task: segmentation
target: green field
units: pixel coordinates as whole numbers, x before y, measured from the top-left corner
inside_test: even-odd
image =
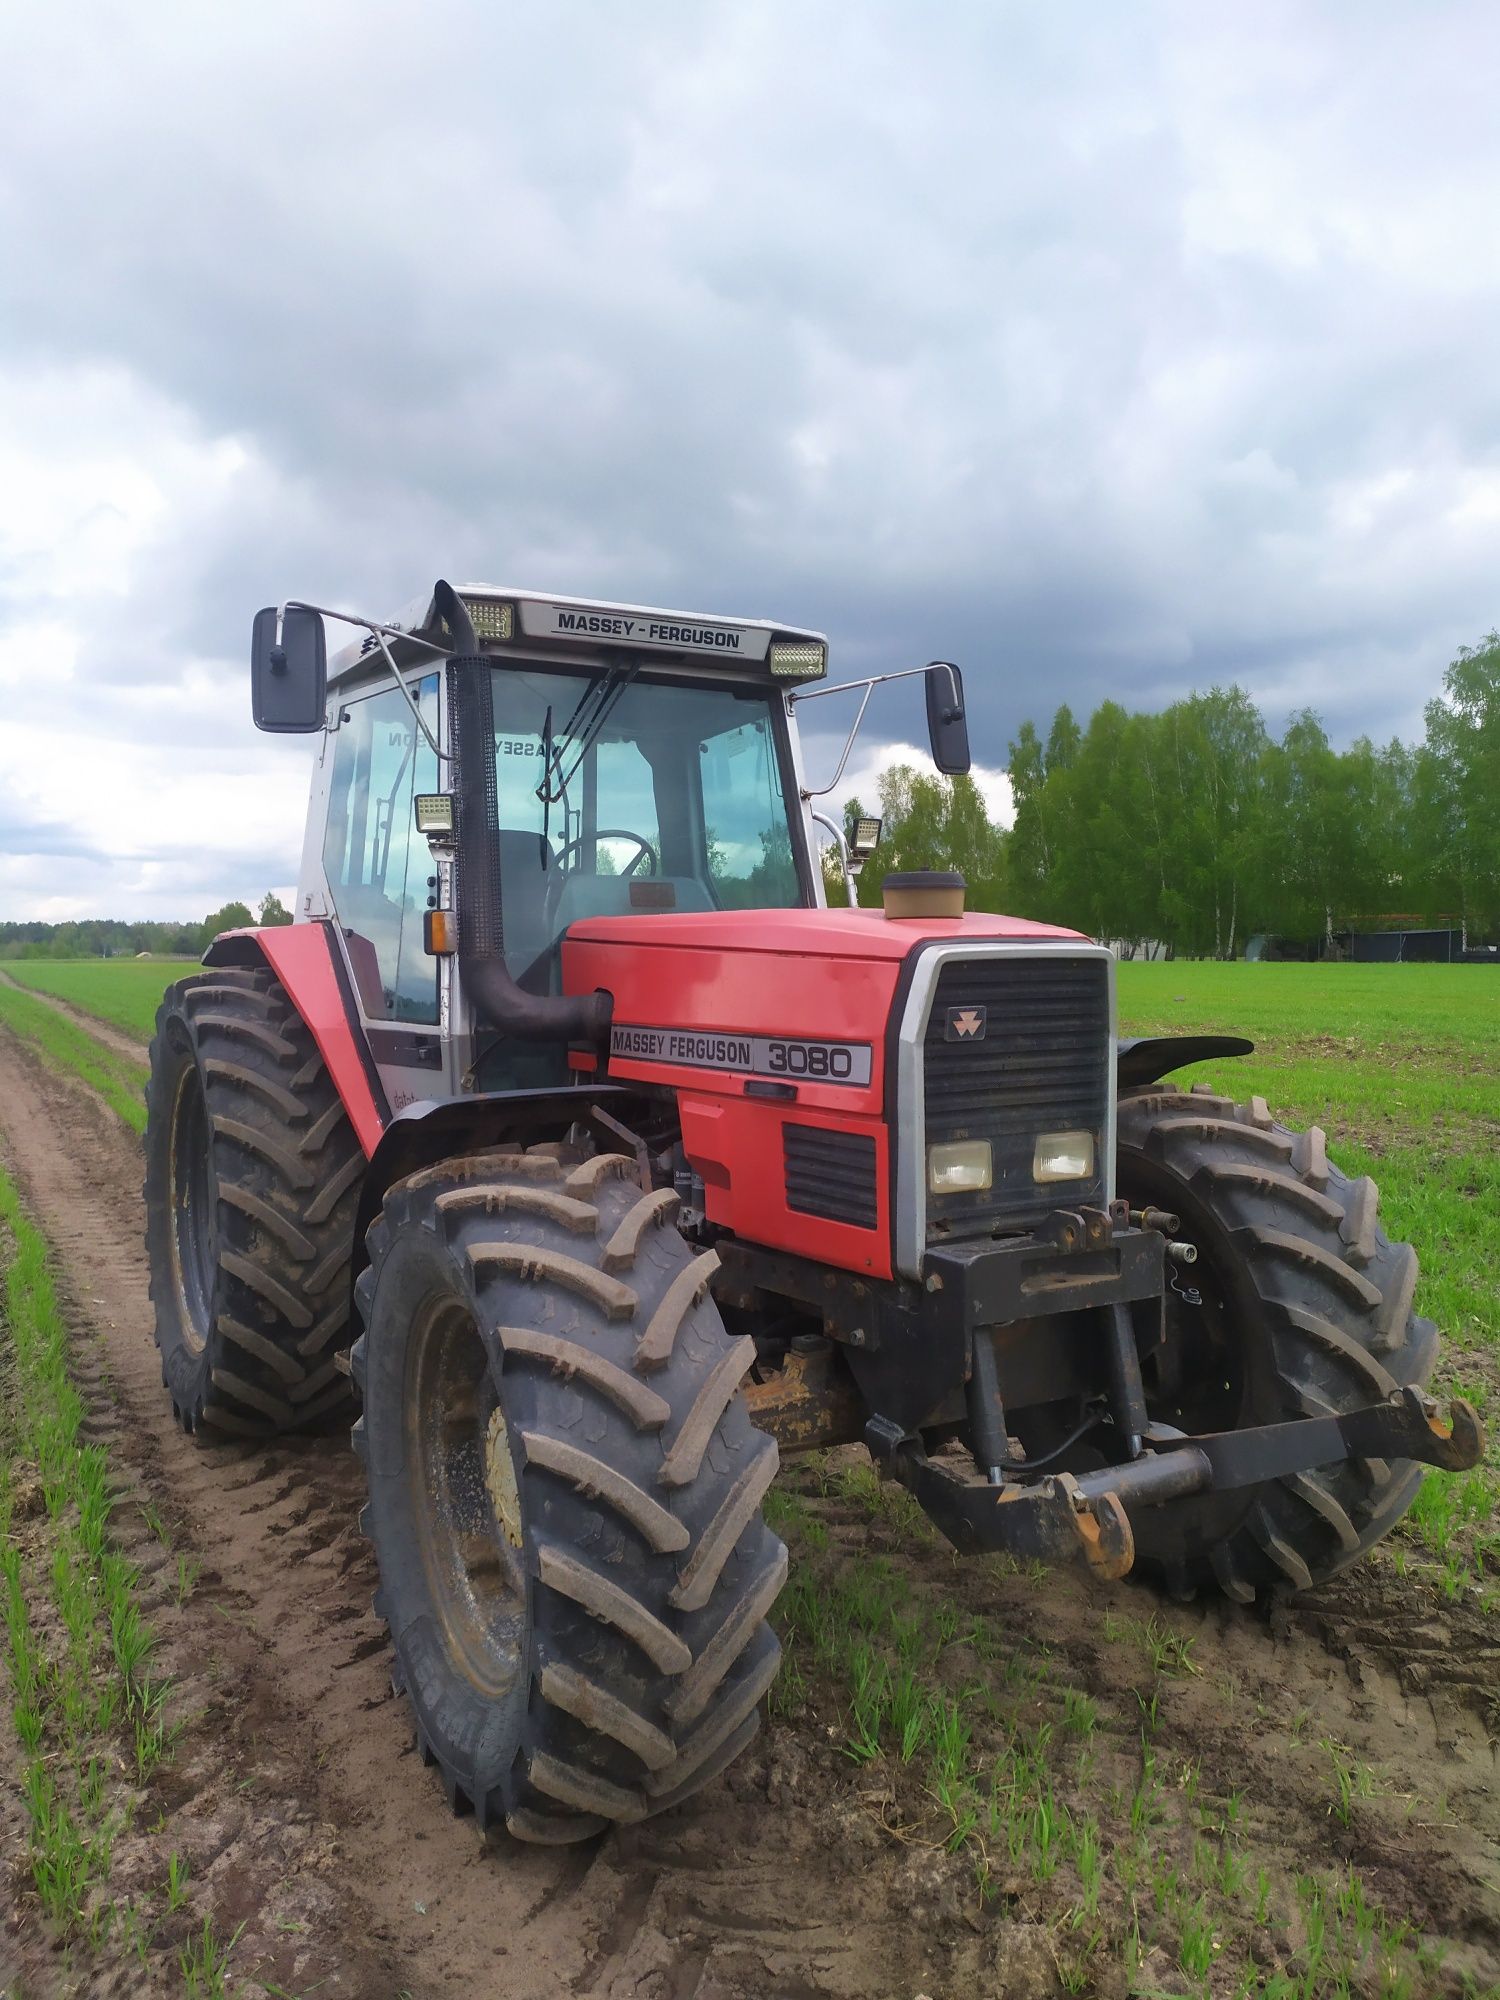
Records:
[[[35,1049],[50,1069],[79,1076],[93,1088],[131,1129],[143,1133],[145,1122],[143,1095],[147,1070],[107,1047],[85,1028],[37,996],[0,981],[0,1026],[9,1029]]]
[[[156,1012],[165,987],[197,965],[197,961],[157,959],[13,960],[0,961],[0,969],[16,982],[40,992],[53,994],[82,1010],[147,1042],[153,1031]]]
[[[143,1968],[150,1891],[132,1901],[111,1892],[114,1848],[127,1842],[144,1784],[157,1764],[172,1757],[181,1725],[168,1719],[171,1683],[155,1671],[155,1638],[146,1618],[144,1571],[117,1545],[115,1474],[103,1445],[89,1440],[86,1403],[71,1378],[69,1343],[45,1243],[24,1213],[12,1181],[0,1170],[0,1325],[6,1337],[6,1367],[0,1377],[0,1576],[5,1604],[3,1658],[16,1740],[10,1752],[26,1814],[14,1857],[18,1877],[24,1862],[59,1942],[86,1936],[96,1948],[109,1940],[122,1963],[133,1945]],[[178,1558],[184,1596],[198,1569]]]

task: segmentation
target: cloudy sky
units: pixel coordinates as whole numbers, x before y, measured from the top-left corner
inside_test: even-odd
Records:
[[[882,5],[770,0],[193,6],[77,4],[9,10],[0,31],[7,104],[0,130],[0,915],[190,915],[295,878],[308,746],[254,735],[245,664],[253,610],[287,594],[386,612],[442,572],[826,627],[844,674],[950,656],[965,665],[977,760],[995,771],[1019,720],[1112,695],[1139,706],[1238,678],[1278,723],[1311,702],[1335,735],[1414,733],[1453,649],[1500,623],[1500,354],[1495,79],[1500,16],[1490,5]],[[890,692],[870,715],[871,754],[918,733],[917,704]]]

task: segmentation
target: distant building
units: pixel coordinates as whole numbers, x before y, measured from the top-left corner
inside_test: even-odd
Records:
[[[1284,962],[1430,963],[1500,963],[1500,947],[1466,945],[1464,933],[1459,927],[1430,928],[1393,926],[1376,929],[1342,927],[1322,936],[1299,938],[1257,933],[1247,941],[1245,956],[1248,961]]]

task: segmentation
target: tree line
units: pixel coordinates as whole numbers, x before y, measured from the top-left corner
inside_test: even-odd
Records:
[[[969,881],[969,908],[1000,910],[1138,944],[1156,940],[1185,955],[1234,957],[1255,932],[1311,941],[1345,927],[1454,926],[1473,944],[1500,935],[1500,633],[1460,652],[1445,674],[1442,694],[1425,707],[1425,739],[1415,746],[1360,737],[1344,751],[1333,748],[1317,714],[1304,708],[1274,737],[1251,698],[1237,686],[1191,695],[1156,714],[1134,713],[1106,700],[1081,728],[1066,705],[1057,709],[1045,734],[1027,720],[1008,749],[1015,817],[1008,833],[989,822],[975,784],[894,767],[880,777],[883,843],[859,881],[860,902],[877,906],[883,874],[897,868],[958,867]],[[864,808],[852,799],[845,809],[850,826]]]
[[[0,960],[34,958],[132,957],[144,953],[165,957],[199,958],[213,937],[228,929],[292,923],[292,915],[273,892],[261,899],[258,915],[242,902],[233,900],[200,921],[127,921],[111,919],[80,919],[55,924],[29,920],[0,922]]]
[[[1473,944],[1500,938],[1500,632],[1461,649],[1425,712],[1425,739],[1415,746],[1360,737],[1344,751],[1333,748],[1317,714],[1304,708],[1274,737],[1251,698],[1237,686],[1191,695],[1156,714],[1134,713],[1106,700],[1081,728],[1066,705],[1055,711],[1045,735],[1028,719],[1008,748],[1015,821],[1008,831],[992,823],[974,781],[892,766],[878,780],[884,838],[856,885],[861,904],[878,907],[884,874],[901,869],[956,868],[966,876],[969,908],[1004,911],[1139,945],[1155,940],[1184,955],[1234,957],[1255,932],[1311,941],[1345,927],[1454,926]],[[131,955],[198,956],[220,930],[292,921],[278,897],[268,893],[257,914],[235,901],[197,922],[0,922],[0,958]],[[844,899],[835,864],[825,855],[831,901]],[[852,798],[844,809],[849,832],[866,807]]]

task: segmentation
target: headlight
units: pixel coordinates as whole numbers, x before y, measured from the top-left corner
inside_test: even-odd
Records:
[[[928,1149],[928,1184],[930,1192],[936,1195],[988,1190],[992,1185],[992,1155],[989,1140],[942,1143]]]
[[[1033,1161],[1033,1178],[1038,1183],[1074,1181],[1092,1179],[1095,1167],[1095,1152],[1093,1135],[1085,1129],[1040,1135],[1036,1142]]]

